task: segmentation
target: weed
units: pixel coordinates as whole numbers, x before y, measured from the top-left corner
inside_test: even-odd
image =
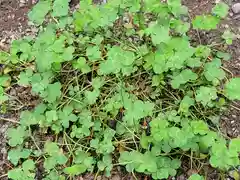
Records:
[[[93,5],[91,0],[82,0],[79,10],[71,14],[66,0],[44,0],[35,5],[29,15],[30,21],[42,27],[37,37],[32,39],[25,37],[12,43],[10,53],[1,53],[1,62],[6,68],[13,67],[20,67],[12,74],[8,75],[3,72],[0,78],[0,103],[8,102],[7,88],[15,81],[20,85],[31,87],[32,94],[39,96],[42,102],[31,111],[22,111],[19,126],[8,129],[9,146],[13,147],[9,152],[9,160],[16,167],[8,172],[8,177],[15,180],[26,179],[34,179],[35,167],[43,162],[45,179],[58,179],[73,178],[77,175],[87,172],[105,172],[106,176],[111,176],[111,171],[114,166],[125,166],[127,171],[132,173],[137,172],[152,176],[153,179],[166,179],[177,174],[181,164],[182,156],[190,157],[191,165],[193,161],[201,165],[208,162],[213,167],[225,170],[239,165],[240,139],[225,139],[220,133],[214,130],[219,124],[208,124],[209,118],[218,116],[228,100],[240,100],[239,90],[240,86],[240,78],[228,79],[225,71],[221,68],[222,61],[230,59],[229,54],[212,49],[210,45],[202,45],[192,46],[188,32],[191,26],[190,22],[184,22],[182,17],[187,16],[187,8],[181,4],[180,0],[170,0],[163,2],[156,0],[112,0],[103,5]],[[199,30],[208,30],[215,29],[217,25],[228,13],[228,5],[219,2],[213,9],[211,14],[198,16],[193,19],[192,24],[193,28]],[[53,135],[57,141],[46,141],[43,149],[39,147],[32,132],[36,131],[36,127]],[[229,45],[233,37],[230,32],[225,32],[223,37]],[[204,179],[200,175],[194,174],[189,179]],[[26,142],[34,143],[33,147],[26,146]],[[58,143],[58,137],[62,138],[62,143]]]

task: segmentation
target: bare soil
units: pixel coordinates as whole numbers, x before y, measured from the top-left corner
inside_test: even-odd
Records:
[[[28,35],[32,35],[36,34],[37,30],[36,28],[28,25],[27,18],[27,14],[29,10],[36,1],[37,0],[0,0],[0,50],[4,50],[7,51],[12,40]],[[18,104],[16,109],[3,114],[0,113],[0,180],[7,179],[6,172],[7,174],[7,169],[11,168],[11,164],[8,162],[7,157],[6,132],[9,127],[14,125],[14,123],[7,120],[18,121],[20,111],[26,109],[31,108],[38,101],[30,95],[29,89],[23,89],[19,87],[8,90],[23,103],[22,107]],[[196,41],[200,41],[202,44],[206,44],[210,42],[218,42],[223,31],[227,28],[232,30],[236,34],[240,35],[240,15],[230,11],[228,18],[220,25],[218,29],[209,33],[203,33],[191,32],[192,36],[195,36]],[[223,112],[220,124],[221,131],[226,135],[230,137],[240,137],[240,102],[232,102],[227,110]],[[240,39],[236,39],[233,44],[227,50],[232,54],[232,60],[224,64],[224,66],[229,72],[229,76],[240,77]],[[183,0],[183,3],[190,9],[190,19],[197,15],[210,12],[216,1],[217,0]],[[111,178],[113,180],[131,180],[135,178],[127,174],[123,175],[120,170],[116,169]],[[214,180],[219,178],[219,174],[213,168],[208,171],[208,179]],[[184,173],[175,179],[182,180],[186,180],[189,172],[188,162],[183,169]],[[78,180],[87,180],[94,179],[94,175],[90,174],[83,176],[79,176]],[[232,0],[225,0],[225,2],[229,4],[230,8],[235,2]],[[76,6],[78,0],[71,0],[72,6]],[[138,179],[148,180],[148,177],[138,176]],[[108,179],[102,176],[98,176],[96,180]],[[36,178],[40,180],[42,178]]]

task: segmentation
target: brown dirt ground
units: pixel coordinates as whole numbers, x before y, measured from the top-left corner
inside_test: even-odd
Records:
[[[33,4],[37,0],[0,0],[0,50],[7,50],[11,41],[19,38],[26,35],[34,35],[37,31],[37,29],[28,25],[27,20],[27,13]],[[6,131],[8,127],[13,125],[13,123],[4,120],[10,119],[17,120],[19,116],[19,111],[11,111],[10,113],[4,114],[0,114],[0,179],[2,180],[7,179],[6,174],[7,169],[11,168],[11,166],[7,160]],[[231,137],[240,137],[240,102],[232,102],[227,111],[222,113],[221,128],[222,132]],[[208,33],[200,33],[195,39],[200,39],[203,44],[215,41],[217,41],[216,37],[220,37],[220,35],[224,29],[229,28],[237,34],[240,34],[240,19],[239,15],[234,15],[231,11],[229,16],[220,26],[218,30]],[[232,60],[224,64],[224,67],[228,69],[232,74],[234,76],[240,76],[240,40],[238,39],[227,49],[232,55]],[[183,0],[184,4],[189,7],[190,11],[190,19],[196,15],[205,13],[209,12],[214,5],[216,0]],[[27,90],[22,91],[19,87],[12,91],[25,102],[30,100],[28,98]],[[115,180],[123,179],[128,180],[135,179],[129,175],[122,175],[117,169],[110,179]],[[208,179],[214,180],[217,179],[218,173],[213,169],[209,175]],[[94,179],[94,175],[87,174],[86,176],[77,178],[79,180],[87,179],[86,180]],[[184,180],[188,178],[183,174],[176,178],[178,180]],[[230,8],[233,2],[232,0],[225,0],[225,2],[229,4]],[[108,179],[101,176],[96,179]],[[146,179],[140,176],[136,179]],[[72,0],[73,4],[77,2],[76,0]],[[26,103],[24,107],[29,107]],[[196,31],[192,33],[196,35]],[[186,167],[186,172],[189,167]],[[21,5],[19,1],[23,2]],[[25,93],[24,98],[22,95]]]
[[[230,137],[240,137],[240,102],[235,101],[230,104],[228,111],[222,112],[221,123],[220,127],[223,132]],[[221,36],[225,29],[229,29],[235,33],[239,38],[240,30],[240,18],[239,14],[235,14],[230,10],[229,16],[223,21],[217,30],[212,31],[208,33],[199,33],[199,37],[196,38],[204,44],[211,42],[218,42]],[[238,37],[233,43],[233,44],[228,47],[227,51],[232,55],[232,59],[229,61],[224,63],[224,67],[230,72],[229,74],[230,76],[239,77],[240,75],[240,40]],[[216,0],[194,0],[196,1],[188,0],[183,0],[183,2],[189,9],[190,18],[205,13],[209,13],[215,4]],[[229,0],[225,0],[225,4],[226,2],[230,7],[236,2]],[[197,33],[195,31],[195,36]],[[217,48],[219,47],[214,47]]]

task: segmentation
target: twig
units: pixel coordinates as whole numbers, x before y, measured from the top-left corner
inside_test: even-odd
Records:
[[[228,69],[222,66],[221,67],[222,69],[230,74],[232,78],[234,77],[233,73]]]
[[[0,121],[1,120],[14,123],[16,124],[20,124],[20,122],[12,119],[0,117]]]
[[[231,107],[239,111],[240,111],[240,108],[237,107],[233,105],[230,105]]]
[[[0,176],[0,179],[5,177],[9,175],[8,174],[4,174]]]

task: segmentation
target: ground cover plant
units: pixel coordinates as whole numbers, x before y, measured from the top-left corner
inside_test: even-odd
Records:
[[[213,8],[211,13],[194,17],[190,22],[184,21],[188,14],[187,8],[181,4],[181,0],[170,0],[163,2],[156,0],[112,0],[102,5],[95,5],[89,0],[81,1],[79,9],[72,14],[69,10],[68,0],[45,0],[37,3],[29,14],[29,21],[39,26],[40,32],[36,38],[27,37],[13,42],[9,53],[1,52],[0,61],[4,69],[1,73],[0,80],[0,101],[2,110],[6,108],[11,98],[8,94],[8,87],[12,85],[31,87],[31,93],[40,98],[40,102],[34,109],[22,111],[18,126],[10,128],[7,133],[10,149],[7,157],[14,167],[8,173],[9,180],[35,179],[37,167],[43,165],[42,179],[48,180],[69,179],[75,179],[79,175],[86,173],[104,174],[109,177],[113,168],[119,166],[124,167],[125,171],[135,174],[140,173],[147,175],[155,179],[166,179],[174,176],[181,172],[181,164],[184,158],[188,158],[192,166],[198,167],[199,173],[204,165],[209,165],[223,172],[239,167],[240,138],[229,139],[218,130],[217,118],[230,100],[240,100],[240,78],[229,78],[227,73],[222,67],[222,62],[231,59],[229,54],[214,48],[213,44],[204,45],[197,42],[193,42],[188,34],[189,30],[204,31],[216,29],[221,20],[228,15],[228,6],[220,2]],[[223,43],[231,44],[234,36],[229,30],[222,35]],[[188,178],[192,180],[205,179],[201,175],[195,173]],[[38,135],[54,138],[43,142],[38,141]]]

